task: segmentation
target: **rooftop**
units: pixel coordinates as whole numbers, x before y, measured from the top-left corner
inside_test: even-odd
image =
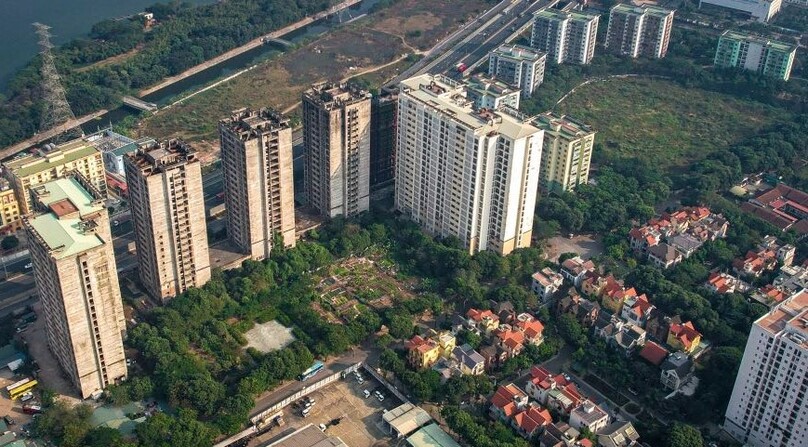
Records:
[[[5,166],[15,177],[26,177],[96,154],[100,154],[97,148],[83,139],[79,138],[58,146],[47,146],[37,149],[26,155],[20,156],[6,163]]]
[[[54,256],[59,259],[80,253],[99,246],[104,243],[94,230],[94,222],[85,221],[89,215],[104,211],[103,202],[97,200],[74,178],[62,178],[41,185],[32,190],[37,202],[43,207],[47,207],[49,211],[30,218],[27,223],[39,235],[50,250],[55,252]]]
[[[313,103],[328,110],[330,110],[370,99],[372,95],[366,91],[347,84],[326,83],[315,85],[303,93],[304,98]]]
[[[407,442],[413,447],[460,447],[460,445],[455,441],[444,431],[437,424],[433,423],[423,427],[407,438]]]
[[[383,415],[383,420],[393,428],[400,436],[405,436],[431,421],[432,419],[426,411],[409,403],[404,403],[398,407],[394,408]]]
[[[562,136],[569,138],[582,138],[597,132],[591,128],[592,127],[568,115],[558,115],[552,112],[545,112],[534,117],[532,123],[539,128],[555,135]]]
[[[162,172],[166,169],[180,164],[197,161],[196,152],[191,146],[181,140],[172,139],[172,140],[157,142],[152,140],[139,145],[136,151],[127,155],[127,160],[139,168],[144,176],[148,176],[154,173]]]
[[[330,437],[311,424],[309,424],[274,442],[260,445],[263,447],[348,447],[339,437]]]
[[[513,88],[502,82],[492,78],[490,78],[482,74],[474,74],[468,81],[468,89],[473,90],[481,94],[491,94],[499,96],[503,96],[511,94],[519,95],[519,90]]]
[[[779,304],[768,313],[756,321],[756,325],[773,335],[777,335],[783,332],[787,332],[796,335],[798,338],[794,340],[804,348],[808,348],[808,290],[802,290]],[[803,337],[800,341],[798,337]]]
[[[243,108],[231,112],[231,117],[220,120],[220,128],[224,128],[237,135],[244,141],[254,138],[264,133],[269,133],[288,128],[290,128],[289,119],[280,113],[272,109],[264,108],[257,110],[247,108]]]
[[[555,20],[562,20],[569,19],[575,21],[581,21],[586,22],[594,20],[598,20],[599,16],[597,15],[593,15],[572,11],[567,12],[548,8],[533,14],[537,18],[541,18]]]
[[[636,6],[629,4],[621,3],[612,7],[611,11],[623,14],[638,15],[645,15],[645,14],[657,17],[665,17],[673,13],[674,11],[654,5],[648,5]]]
[[[721,35],[721,39],[728,39],[736,41],[743,41],[752,43],[756,43],[762,46],[779,51],[788,53],[796,51],[797,46],[791,42],[791,44],[748,33],[731,30],[727,30]]]
[[[475,110],[472,103],[466,96],[466,85],[454,81],[442,75],[425,74],[401,82],[401,93],[406,94],[417,101],[449,117],[462,126],[471,130],[478,135],[501,134],[508,138],[515,140],[530,136],[540,132],[537,128],[527,123],[524,116],[506,106],[496,110],[483,109]]]
[[[545,53],[536,50],[530,47],[516,44],[505,44],[507,45],[502,45],[492,51],[492,53],[498,56],[523,61],[534,62],[546,57]]]

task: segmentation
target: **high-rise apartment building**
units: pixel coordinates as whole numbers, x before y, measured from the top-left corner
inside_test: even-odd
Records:
[[[84,398],[94,395],[108,386],[126,378],[127,370],[122,340],[125,324],[108,215],[101,194],[84,179],[79,176],[61,178],[38,185],[31,190],[32,204],[37,213],[24,219],[37,289],[42,303],[49,347],[62,368]]]
[[[531,96],[536,88],[543,82],[547,55],[522,45],[503,45],[493,50],[489,55],[489,61],[488,74],[507,84],[513,85],[521,89],[522,95],[526,98]]]
[[[551,111],[537,116],[532,124],[544,131],[544,140],[540,171],[540,187],[546,192],[557,192],[574,190],[577,185],[588,183],[590,166],[596,132],[589,126],[566,115],[555,115]]]
[[[202,183],[201,164],[196,157],[196,152],[185,142],[178,140],[142,143],[136,151],[125,156],[124,162],[136,243],[140,277],[149,294],[156,299],[163,300],[176,296],[191,287],[201,287],[210,279],[211,273]]]
[[[292,133],[288,118],[270,109],[253,110],[242,109],[233,112],[229,118],[220,121],[219,128],[225,199],[227,211],[227,232],[230,239],[241,251],[248,254],[255,260],[268,259],[272,247],[273,237],[277,232],[281,237],[285,247],[295,246],[294,185],[293,174]]]
[[[788,81],[793,66],[797,48],[796,44],[790,44],[736,31],[727,30],[720,36],[713,65],[720,67],[727,67],[740,68],[753,71],[782,80]]]
[[[371,113],[370,152],[370,169],[369,188],[372,193],[389,187],[394,184],[395,168],[395,159],[397,96],[397,92],[385,91],[381,94],[372,98]]]
[[[371,115],[371,96],[368,92],[348,86],[329,83],[315,86],[303,93],[303,119],[304,145],[306,153],[305,180],[308,203],[322,215],[333,218],[340,215],[350,217],[367,210],[369,206],[370,141]]]
[[[724,429],[740,443],[754,447],[802,447],[808,445],[808,290],[802,290],[776,306],[753,324],[746,346],[725,417]]]
[[[466,90],[467,98],[473,102],[474,108],[480,108],[497,109],[503,106],[510,107],[514,109],[519,109],[521,91],[513,88],[502,82],[485,76],[481,74],[476,74],[467,80],[466,85]]]
[[[488,249],[504,255],[518,248],[530,247],[542,144],[542,131],[531,125],[515,110],[505,107],[496,110],[475,108],[466,95],[466,86],[440,75],[425,74],[403,81],[400,85],[395,205],[397,209],[434,235],[457,237],[471,254]]]
[[[96,147],[84,138],[80,138],[57,146],[48,144],[24,156],[15,158],[5,164],[7,177],[15,191],[21,214],[27,214],[33,211],[33,204],[29,190],[36,186],[67,175],[75,171],[88,180],[102,195],[106,196],[107,189],[102,155]]]
[[[617,4],[610,9],[605,47],[611,52],[636,58],[642,56],[657,58],[665,57],[668,49],[675,11],[652,5],[635,6],[628,4]]]
[[[703,5],[709,5],[709,7],[719,7],[741,12],[760,22],[768,22],[774,15],[778,13],[781,8],[782,0],[699,0],[699,8],[701,9]]]
[[[534,19],[531,40],[531,47],[540,51],[547,53],[549,59],[559,64],[568,63],[588,64],[594,55],[599,16],[586,14],[578,12],[568,12],[552,9],[546,9],[536,13]]]

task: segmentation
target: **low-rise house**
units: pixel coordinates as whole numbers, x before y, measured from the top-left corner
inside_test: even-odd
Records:
[[[639,353],[639,356],[658,368],[666,359],[670,353],[669,351],[660,345],[652,341],[647,341]]]
[[[648,225],[641,227],[635,227],[630,230],[629,235],[630,246],[636,253],[643,254],[647,253],[648,249],[659,244],[662,240],[663,236],[658,229]]]
[[[598,445],[601,447],[636,447],[640,446],[638,441],[640,437],[639,434],[630,422],[624,421],[618,421],[609,425],[598,434]]]
[[[751,286],[745,282],[724,272],[712,272],[704,285],[704,287],[712,292],[720,294],[737,293],[745,293],[751,289]]]
[[[547,426],[544,433],[539,440],[540,447],[572,447],[576,446],[577,440],[580,435],[579,431],[568,424],[564,422],[558,422]]]
[[[525,410],[528,405],[528,395],[512,382],[511,384],[500,386],[491,398],[490,414],[493,419],[502,421],[507,423],[514,416],[521,411]]]
[[[632,323],[625,323],[610,340],[614,346],[624,351],[624,353],[628,356],[636,349],[644,345],[646,338],[646,333],[644,329]]]
[[[566,386],[550,390],[547,394],[547,408],[562,414],[567,415],[583,401],[584,397],[573,383],[566,384]]]
[[[601,295],[602,291],[606,284],[607,277],[602,276],[595,271],[587,272],[581,284],[581,291],[586,295],[592,297],[598,297]]]
[[[558,301],[556,308],[556,314],[560,316],[563,315],[570,315],[577,319],[582,326],[591,327],[597,319],[600,312],[600,306],[597,302],[586,299],[577,294],[573,288],[568,295]]]
[[[534,273],[532,276],[532,280],[531,291],[535,294],[544,302],[549,301],[563,284],[563,276],[547,267],[538,272]]]
[[[796,253],[796,247],[789,244],[781,244],[778,240],[776,236],[766,235],[758,246],[758,250],[762,250],[767,249],[775,252],[777,261],[781,266],[788,266],[792,265],[794,257]]]
[[[792,265],[790,266],[783,266],[780,270],[779,275],[774,279],[773,284],[778,289],[783,291],[787,295],[792,295],[808,287],[808,267],[804,266]]]
[[[453,357],[457,362],[459,371],[465,375],[479,375],[485,373],[485,358],[468,344],[465,344],[460,346],[455,347],[453,351]]]
[[[702,336],[695,328],[692,322],[689,321],[685,323],[670,323],[667,341],[668,345],[677,350],[680,350],[690,354],[694,352],[699,345]]]
[[[506,323],[511,321],[516,315],[515,309],[513,305],[510,301],[505,301],[497,302],[493,300],[488,301],[494,314],[498,316],[500,323]]]
[[[504,324],[498,327],[494,334],[498,346],[507,352],[508,358],[511,358],[520,354],[524,348],[525,338],[524,334],[510,325]]]
[[[768,248],[756,251],[749,250],[743,259],[735,259],[733,262],[733,269],[736,274],[752,277],[760,277],[766,271],[774,270],[777,266],[777,252]]]
[[[668,244],[678,251],[685,259],[690,257],[695,251],[703,245],[703,242],[689,234],[685,233],[683,234],[679,234],[672,237],[668,240]]]
[[[423,369],[430,368],[435,365],[440,358],[449,358],[455,348],[456,340],[449,330],[439,333],[431,331],[425,338],[418,334],[404,344],[408,352],[408,363],[415,369]]]
[[[553,423],[552,418],[548,410],[536,404],[532,403],[525,410],[518,413],[511,419],[511,425],[517,432],[521,436],[526,439],[530,440],[543,431],[549,425]]]
[[[576,287],[580,287],[583,280],[586,274],[595,270],[595,264],[590,260],[584,261],[581,257],[576,256],[562,262],[560,272],[563,277]]]
[[[678,316],[671,317],[665,316],[660,310],[654,310],[646,323],[645,327],[648,338],[655,340],[661,343],[667,343],[670,324],[675,323],[681,323],[681,318]]]
[[[659,268],[664,269],[670,268],[681,262],[683,259],[683,255],[672,246],[664,242],[652,247],[648,249],[648,257],[649,261]]]
[[[626,300],[632,297],[637,297],[637,292],[633,287],[627,288],[623,285],[622,281],[617,280],[611,274],[605,279],[605,284],[602,289],[600,295],[602,307],[617,315],[619,315]]]
[[[655,308],[650,303],[646,295],[643,294],[638,296],[632,296],[626,299],[621,311],[621,317],[625,320],[638,326],[643,327]]]
[[[682,352],[677,352],[670,355],[661,366],[661,374],[660,381],[665,388],[676,391],[693,376],[694,363],[686,353]]]
[[[489,335],[500,326],[500,318],[490,310],[479,310],[472,308],[467,311],[466,315],[468,319],[468,324],[476,328],[487,335]]]
[[[505,363],[509,357],[507,351],[496,345],[488,345],[480,348],[479,351],[481,355],[485,360],[485,370],[489,372]]]
[[[618,332],[622,329],[625,323],[618,317],[614,315],[609,315],[602,313],[595,325],[594,332],[595,335],[608,341],[614,338]]]
[[[548,394],[551,390],[564,388],[570,384],[566,377],[562,374],[553,375],[545,368],[537,366],[533,366],[530,372],[531,376],[526,385],[526,392],[535,400],[543,405],[547,405]]]
[[[750,294],[750,298],[766,306],[772,307],[781,302],[791,295],[780,288],[772,284],[770,284],[756,290]]]
[[[597,433],[606,427],[609,422],[609,415],[597,405],[586,399],[576,408],[570,414],[569,425],[579,430],[586,428],[593,433]]]
[[[524,335],[524,342],[530,344],[537,346],[541,344],[544,340],[543,334],[544,326],[541,322],[532,315],[525,313],[521,313],[516,318],[514,325],[514,327]]]

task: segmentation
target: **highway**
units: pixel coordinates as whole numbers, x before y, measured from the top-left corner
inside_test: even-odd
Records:
[[[490,51],[512,39],[518,31],[529,26],[534,14],[541,10],[555,6],[559,0],[538,0],[532,3],[527,0],[503,1],[502,2],[442,41],[431,50],[426,57],[394,79],[389,85],[394,85],[406,78],[426,73],[457,75],[456,68],[462,62],[470,67],[487,58]],[[435,56],[435,49],[441,50],[451,44],[451,48]],[[514,5],[507,14],[503,12],[510,5]]]

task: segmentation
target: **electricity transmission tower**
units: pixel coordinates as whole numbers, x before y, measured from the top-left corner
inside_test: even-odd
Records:
[[[59,75],[56,69],[52,51],[53,46],[51,40],[50,26],[38,22],[33,24],[39,37],[40,52],[42,59],[41,73],[42,77],[42,89],[44,105],[40,128],[41,133],[76,119],[66,98],[66,94]],[[58,143],[83,136],[81,127],[75,126],[64,131],[53,137],[52,141]]]

